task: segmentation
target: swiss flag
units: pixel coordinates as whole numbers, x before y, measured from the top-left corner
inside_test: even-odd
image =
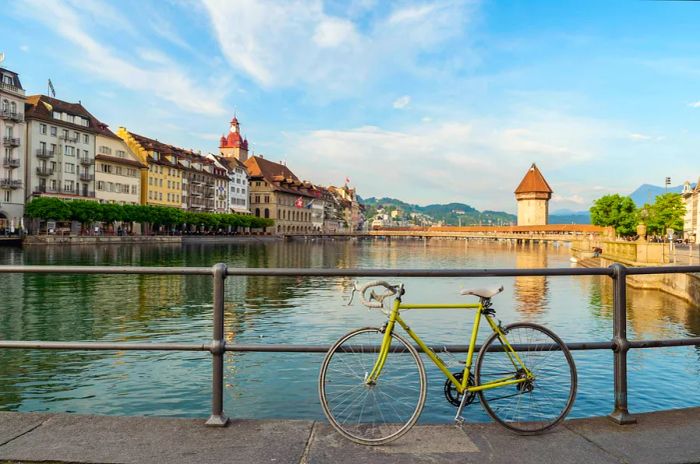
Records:
[[[303,206],[303,200],[301,196],[297,198],[294,204],[296,208],[302,208]]]

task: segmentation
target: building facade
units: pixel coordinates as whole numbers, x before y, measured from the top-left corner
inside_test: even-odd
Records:
[[[220,142],[220,160],[227,167],[230,181],[228,198],[230,211],[237,213],[247,214],[251,213],[250,206],[250,194],[249,177],[246,165],[248,158],[248,140],[241,136],[239,122],[235,116],[231,121],[228,134],[221,137]]]
[[[24,214],[26,161],[23,155],[26,142],[26,133],[24,120],[25,104],[25,92],[21,84],[18,74],[0,67],[0,133],[2,137],[2,150],[3,154],[0,181],[0,232],[14,232],[14,229],[19,228]]]
[[[551,198],[553,191],[534,162],[514,192],[517,202],[517,226],[542,225],[548,225],[548,202]]]
[[[128,147],[124,141],[113,133],[105,126],[101,134],[96,135],[96,144],[95,183],[96,187],[95,196],[98,201],[102,203],[135,204],[141,204],[141,182],[142,170],[147,170],[145,166]]]
[[[312,192],[313,186],[309,183],[301,182],[286,165],[269,161],[260,156],[251,156],[245,163],[249,175],[250,193],[250,210],[256,216],[275,220],[274,233],[308,233],[313,231],[312,213],[310,207],[315,196]]]
[[[185,176],[185,171],[179,167],[177,148],[171,146],[129,131],[123,127],[119,127],[117,134],[126,144],[129,149],[134,153],[140,162],[145,165],[146,169],[141,171],[141,191],[140,202],[143,204],[183,208],[187,201],[183,196],[183,180]]]
[[[101,123],[79,103],[70,103],[43,95],[27,96],[25,111],[27,141],[26,148],[26,199],[38,196],[54,196],[70,199],[95,199],[95,175],[94,173],[96,137],[100,130]]]
[[[700,222],[700,179],[698,179],[698,183],[693,187],[689,181],[685,182],[681,193],[685,208],[683,238],[690,243],[700,243],[700,237],[698,233],[698,226]]]
[[[339,211],[344,231],[348,230],[353,231],[363,228],[364,222],[363,206],[358,202],[355,188],[350,188],[347,184],[342,187],[328,186],[329,192],[335,196],[340,207]]]

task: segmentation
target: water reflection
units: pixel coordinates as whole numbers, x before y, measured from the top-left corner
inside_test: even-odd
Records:
[[[547,295],[548,291],[548,281],[546,276],[523,276],[515,278],[514,288],[515,296],[517,303],[517,310],[524,315],[540,313],[544,311],[548,301]],[[547,255],[548,251],[545,244],[525,245],[527,252],[520,252],[516,254],[516,268],[545,268],[548,266]]]
[[[25,275],[0,275],[5,297],[0,301],[0,338],[20,340],[64,340],[205,342],[211,338],[212,279],[204,276]],[[248,244],[68,247],[0,249],[1,264],[207,266],[223,261],[230,267],[356,268],[449,268],[568,267],[569,255],[565,247],[443,240],[273,242]],[[66,411],[108,414],[148,414],[194,416],[205,415],[210,403],[210,361],[205,353],[113,353],[49,352],[0,350],[0,410]],[[343,306],[353,279],[337,278],[232,276],[227,279],[225,291],[225,337],[232,343],[292,343],[327,344],[354,327],[382,325],[383,314],[356,306]],[[612,337],[611,279],[596,277],[522,277],[470,279],[401,279],[407,286],[407,302],[464,302],[460,288],[503,284],[506,290],[495,299],[498,315],[506,324],[528,319],[551,327],[567,341],[608,340]],[[241,353],[226,355],[226,404],[232,416],[242,417],[320,418],[315,382],[321,357],[317,355]],[[630,289],[628,297],[631,336],[642,338],[676,338],[700,333],[700,313],[681,301],[660,293]],[[612,394],[609,352],[575,353],[581,380],[574,416],[608,413]],[[437,312],[407,312],[406,319],[427,341],[447,344],[464,342],[470,330],[471,314],[453,311]],[[630,397],[639,406],[648,389],[657,388],[655,377],[644,370],[668,360],[665,350],[648,350],[637,356],[631,372],[638,377]],[[691,347],[674,353],[674,384],[682,391],[700,390],[700,380],[687,374],[700,370],[697,351]],[[452,410],[441,397],[439,372],[429,372],[431,389],[423,420],[435,422],[448,420]],[[664,399],[680,407],[698,400],[668,393]],[[487,419],[477,407],[468,412],[474,420]],[[278,395],[279,379],[286,381],[285,395]]]

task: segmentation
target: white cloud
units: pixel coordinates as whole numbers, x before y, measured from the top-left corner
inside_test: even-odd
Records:
[[[223,92],[223,88],[210,88],[193,81],[188,73],[182,70],[165,55],[155,50],[140,50],[140,57],[145,63],[139,63],[132,54],[128,59],[119,57],[114,51],[94,38],[88,31],[89,25],[79,13],[80,9],[73,9],[68,4],[42,0],[25,0],[21,8],[23,13],[31,15],[78,48],[81,52],[71,55],[73,59],[70,64],[88,71],[94,76],[132,90],[152,94],[186,111],[202,114],[223,114],[223,109],[220,104],[220,98]],[[91,0],[87,12],[91,15],[98,14],[100,3]],[[148,68],[146,63],[156,64],[153,68]]]
[[[582,206],[587,204],[586,200],[580,195],[576,194],[571,195],[567,196],[555,194],[553,194],[552,199],[553,202],[562,203],[568,203],[577,205]]]
[[[419,124],[398,131],[369,126],[346,130],[318,130],[289,136],[287,156],[298,175],[322,184],[336,183],[348,176],[356,180],[361,195],[389,195],[420,204],[435,202],[461,201],[480,209],[515,210],[513,191],[531,163],[535,161],[548,179],[552,182],[552,173],[593,164],[606,157],[601,147],[619,134],[619,128],[609,122],[591,120],[563,115],[552,117],[530,113],[523,117],[513,117],[508,120],[475,119],[430,125]],[[585,205],[595,193],[571,191],[568,187],[562,187],[559,198]]]
[[[27,45],[20,45],[19,48],[22,52],[28,52],[30,49],[31,48]]]
[[[464,0],[396,10],[382,15],[372,15],[369,24],[356,23],[351,12],[360,7],[348,7],[347,18],[327,13],[321,0],[299,0],[284,2],[268,0],[203,0],[222,52],[233,68],[245,74],[259,84],[267,88],[299,86],[328,96],[330,91],[340,94],[357,93],[358,87],[387,74],[405,72],[425,72],[425,59],[417,66],[418,57],[424,52],[436,49],[447,40],[463,34],[472,10]]]
[[[649,135],[638,133],[631,133],[627,135],[629,139],[641,141],[651,140],[653,137]]]
[[[398,109],[405,109],[409,105],[411,101],[411,97],[407,95],[405,95],[396,99],[393,103],[393,108]]]
[[[696,101],[696,102],[689,103],[688,106],[694,108],[700,108],[700,101]]]

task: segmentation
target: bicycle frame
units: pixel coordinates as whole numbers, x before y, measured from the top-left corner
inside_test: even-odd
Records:
[[[489,313],[485,312],[482,302],[474,304],[403,304],[398,296],[394,301],[386,324],[379,354],[371,372],[367,376],[365,383],[370,384],[376,383],[383,368],[391,346],[391,335],[397,322],[420,348],[452,383],[460,394],[466,392],[473,392],[522,383],[533,378],[530,372],[507,340],[505,334]],[[414,310],[417,309],[472,309],[476,310],[467,356],[461,382],[457,380],[439,356],[431,349],[423,341],[405,322],[400,316],[400,310]],[[478,331],[482,315],[484,316],[492,330],[497,333],[506,353],[516,369],[521,368],[527,376],[518,378],[513,375],[498,379],[479,385],[469,385],[469,375],[471,371]]]

